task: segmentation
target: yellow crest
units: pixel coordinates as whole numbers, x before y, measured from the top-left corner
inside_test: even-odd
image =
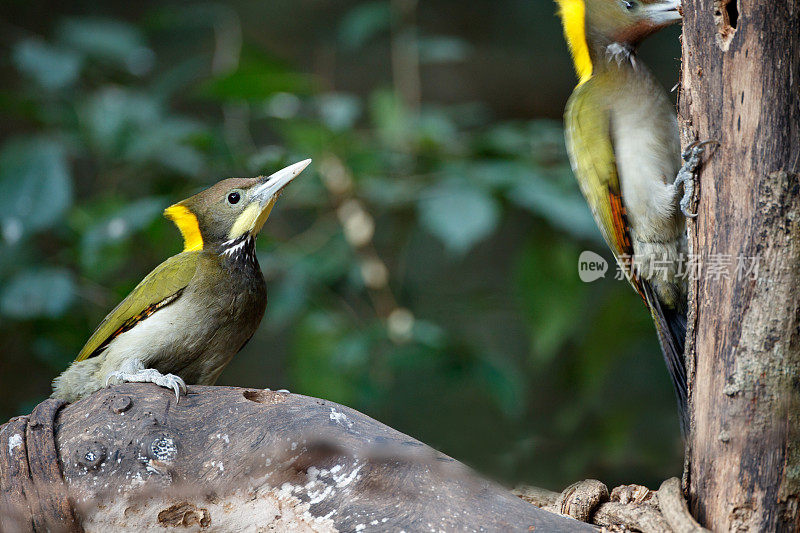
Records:
[[[585,0],[556,0],[559,6],[559,11],[566,40],[568,44],[579,80],[579,85],[591,79],[593,68],[586,39],[585,20]]]
[[[174,204],[166,209],[164,212],[165,217],[173,221],[179,229],[184,239],[184,252],[188,251],[203,250],[203,241],[197,217],[186,207],[180,204]]]

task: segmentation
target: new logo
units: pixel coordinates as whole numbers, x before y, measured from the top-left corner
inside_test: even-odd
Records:
[[[608,269],[608,263],[603,257],[596,253],[588,250],[582,252],[578,259],[578,273],[581,281],[588,283],[604,277]]]

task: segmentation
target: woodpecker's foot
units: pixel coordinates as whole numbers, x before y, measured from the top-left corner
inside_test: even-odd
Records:
[[[171,374],[162,374],[155,369],[141,369],[133,372],[115,371],[110,373],[106,380],[106,385],[128,382],[153,383],[159,386],[173,390],[176,396],[176,401],[179,401],[180,394],[186,394],[187,389],[184,380],[178,376]]]
[[[719,146],[718,141],[696,141],[690,144],[682,154],[684,164],[678,173],[674,183],[676,190],[682,184],[684,191],[679,203],[681,211],[687,218],[695,218],[698,213],[691,212],[689,208],[693,198],[697,177],[696,172],[700,165],[701,160],[701,156],[705,153],[707,145]]]

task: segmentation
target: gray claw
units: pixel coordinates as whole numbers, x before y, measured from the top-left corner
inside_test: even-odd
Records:
[[[685,165],[679,172],[674,184],[677,191],[677,187],[682,184],[684,189],[684,193],[679,201],[679,205],[682,213],[688,218],[696,218],[698,213],[689,211],[689,206],[693,197],[696,177],[693,170],[688,170]]]
[[[186,394],[187,390],[185,382],[178,376],[171,374],[164,375],[154,369],[148,368],[131,372],[121,371],[114,371],[109,374],[106,380],[106,386],[112,379],[118,382],[136,382],[153,383],[159,386],[173,390],[176,395],[176,402],[179,402],[180,394]]]
[[[688,163],[691,160],[696,160],[694,164],[696,166],[699,162],[699,156],[705,152],[705,146],[714,144],[715,148],[719,146],[719,142],[715,140],[708,140],[706,141],[695,141],[689,144],[686,149],[682,153],[682,157],[684,161]]]
[[[689,162],[690,159],[694,151],[699,145],[699,141],[694,141],[688,145],[686,149],[682,153],[682,158],[685,162]]]
[[[688,210],[694,195],[694,191],[697,178],[696,173],[701,161],[701,157],[704,152],[706,146],[712,144],[718,147],[719,143],[711,139],[710,141],[696,141],[690,144],[682,154],[684,162],[682,167],[679,171],[674,183],[677,191],[678,186],[683,185],[684,193],[680,200],[679,205],[682,213],[688,218],[696,218],[698,213]]]
[[[173,389],[176,395],[176,403],[179,403],[180,394],[187,394],[187,389],[185,383],[180,377],[172,374],[163,375],[163,383],[156,383],[162,386]]]
[[[109,374],[105,381],[105,387],[108,387],[111,380],[114,379],[121,379],[122,374],[123,373],[119,371],[115,371],[110,373]]]
[[[681,199],[680,205],[681,211],[685,217],[693,219],[697,217],[699,213],[689,211],[688,206],[691,196],[685,197]]]

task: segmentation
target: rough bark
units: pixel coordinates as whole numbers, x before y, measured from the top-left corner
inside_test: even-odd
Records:
[[[700,523],[716,531],[798,531],[800,525],[800,261],[800,4],[795,0],[684,0],[682,83],[679,109],[684,146],[694,139],[719,141],[719,147],[707,162],[700,176],[698,218],[689,228],[698,274],[692,286],[687,357],[690,376],[691,433],[688,439],[686,481],[691,508]]]
[[[690,514],[683,496],[678,478],[672,478],[663,482],[658,491],[654,492],[641,485],[624,485],[614,488],[610,494],[606,486],[599,481],[590,479],[572,484],[560,493],[532,486],[522,486],[515,489],[514,493],[524,500],[546,510],[585,521],[612,531],[638,531],[644,533],[701,533],[709,531],[698,525]]]
[[[594,531],[591,526],[536,508],[493,482],[486,481],[455,460],[356,411],[328,401],[286,393],[227,387],[192,386],[177,405],[171,391],[148,384],[126,384],[104,389],[79,402],[67,405],[54,399],[40,404],[29,417],[19,417],[0,427],[0,531],[162,531],[173,528],[189,531],[565,531]]]

